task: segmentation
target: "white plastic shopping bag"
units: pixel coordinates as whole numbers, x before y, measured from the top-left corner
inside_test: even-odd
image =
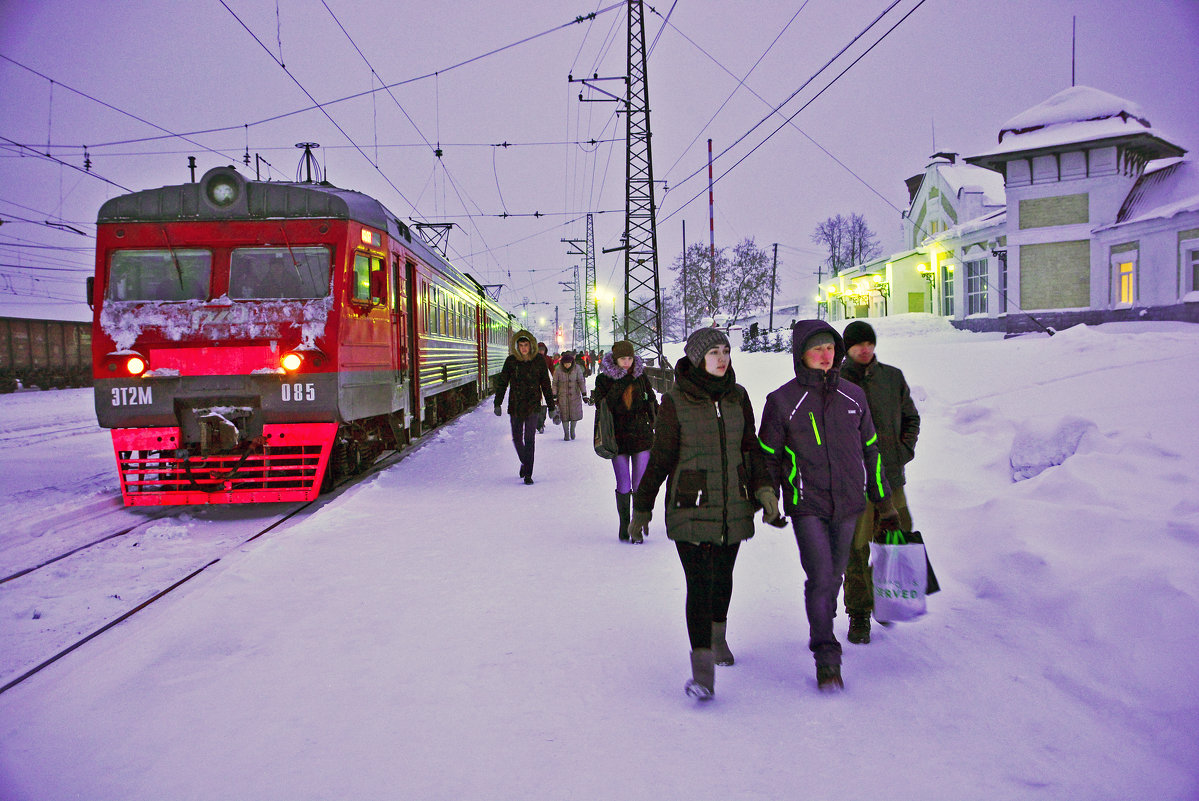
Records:
[[[886,533],[886,542],[870,542],[874,593],[874,618],[880,622],[892,622],[912,620],[926,613],[926,595],[929,570],[923,543],[906,542],[902,532],[894,531]]]

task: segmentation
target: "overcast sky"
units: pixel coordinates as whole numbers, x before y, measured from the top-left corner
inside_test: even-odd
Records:
[[[187,156],[196,156],[197,172],[231,162],[253,177],[257,154],[274,180],[295,179],[301,141],[315,141],[329,181],[377,197],[403,219],[455,223],[450,256],[484,283],[505,283],[502,300],[512,308],[528,300],[530,315],[571,315],[571,296],[559,285],[581,261],[560,240],[584,237],[586,212],[595,212],[596,250],[617,245],[624,228],[624,123],[613,103],[581,103],[567,75],[621,76],[625,72],[626,9],[610,2],[452,0],[435,6],[403,0],[220,0],[77,3],[64,0],[0,0],[0,315],[31,292],[76,299],[91,268],[95,217],[101,202],[115,194],[188,181]],[[920,172],[937,149],[969,155],[992,147],[1003,122],[1070,85],[1072,18],[1077,22],[1075,80],[1139,103],[1155,128],[1190,152],[1199,144],[1199,0],[804,0],[731,3],[718,0],[666,0],[644,11],[652,49],[648,66],[662,284],[684,241],[708,241],[707,138],[715,152],[715,234],[718,247],[752,236],[763,249],[778,242],[783,299],[811,295],[821,254],[809,237],[816,224],[833,214],[863,213],[887,250],[900,248],[900,212],[908,203],[903,179]],[[597,256],[598,283],[606,288],[622,286],[623,261],[615,252]],[[47,226],[44,221],[62,223],[86,235]],[[83,172],[85,144],[92,172]]]

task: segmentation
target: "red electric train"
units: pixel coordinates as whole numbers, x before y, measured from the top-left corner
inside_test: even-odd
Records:
[[[105,202],[98,215],[96,273],[88,288],[94,315],[92,354],[97,418],[111,432],[125,505],[196,504],[311,500],[337,476],[360,472],[385,450],[395,449],[490,394],[507,353],[514,317],[491,299],[476,280],[455,268],[376,199],[327,184],[247,181],[233,167],[217,167],[196,182],[127,194]]]

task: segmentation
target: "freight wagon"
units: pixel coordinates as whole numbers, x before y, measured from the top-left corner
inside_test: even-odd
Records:
[[[0,393],[10,393],[21,387],[38,387],[44,389],[90,386],[92,373],[91,364],[91,322],[84,322],[0,317]]]

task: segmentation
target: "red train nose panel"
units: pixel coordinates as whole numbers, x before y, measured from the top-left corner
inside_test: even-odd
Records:
[[[328,463],[337,429],[337,423],[265,424],[261,439],[235,452],[206,455],[181,453],[179,428],[114,429],[112,433],[124,504],[128,506],[303,501],[316,499]]]

